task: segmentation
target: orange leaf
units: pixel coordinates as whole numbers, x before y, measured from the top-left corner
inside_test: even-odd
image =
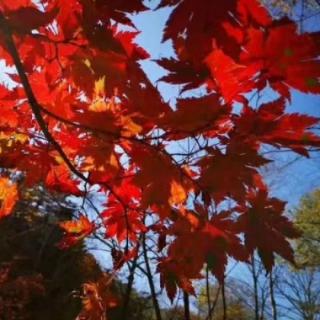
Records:
[[[0,212],[0,219],[6,216],[10,215],[18,199],[18,192],[17,185],[13,183],[7,178],[0,178],[0,199],[1,203]]]
[[[66,221],[62,222],[59,224],[60,226],[66,233],[65,237],[61,240],[58,246],[62,249],[68,248],[92,233],[93,232],[95,227],[94,223],[90,222],[88,218],[81,214],[78,220]]]

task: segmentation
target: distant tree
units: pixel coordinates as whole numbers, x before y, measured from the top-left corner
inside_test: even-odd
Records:
[[[17,205],[14,213],[0,221],[0,272],[3,276],[0,292],[1,309],[0,314],[5,319],[24,319],[36,320],[40,319],[65,320],[74,319],[80,307],[80,299],[75,299],[72,292],[79,291],[83,282],[97,280],[102,273],[101,269],[92,255],[87,252],[81,242],[70,250],[61,250],[57,246],[62,236],[62,232],[58,225],[59,221],[72,218],[74,208],[67,201],[63,201],[61,195],[50,193],[39,186],[37,188],[21,190],[21,199]]]
[[[179,306],[175,308],[163,309],[162,312],[162,316],[163,320],[185,320],[185,315],[184,308],[181,306]],[[191,320],[204,320],[204,318],[202,317],[197,316],[194,312],[191,312],[190,317]]]
[[[320,190],[315,190],[315,191],[307,195],[301,199],[300,204],[298,208],[294,210],[293,214],[295,218],[295,224],[300,231],[302,232],[302,236],[294,241],[296,248],[296,259],[298,264],[302,266],[314,267],[320,269]]]
[[[307,12],[310,13],[310,12],[314,14],[316,12],[320,9],[320,1],[318,0],[262,0],[262,3],[268,8],[275,14],[282,16],[283,15],[293,15],[294,11],[298,11],[299,14],[304,16]]]
[[[302,269],[293,269],[286,265],[277,268],[276,271],[277,275],[275,283],[276,287],[276,293],[278,304],[278,308],[283,319],[294,320],[298,319],[305,320],[320,320],[320,274],[315,268],[309,267],[305,267]]]
[[[275,280],[275,288],[280,312],[288,319],[320,320],[320,190],[316,190],[302,198],[297,208],[292,211],[295,225],[301,231],[301,237],[294,240],[293,244],[295,248],[295,257],[296,265],[294,266],[283,263],[274,270]]]
[[[230,280],[226,282],[226,286],[225,291],[226,313],[227,319],[248,320],[254,319],[254,315],[252,310],[249,306],[248,301],[248,296],[244,295],[247,288],[245,284],[243,284],[235,279]],[[208,293],[206,288],[204,287],[201,289],[197,303],[197,307],[199,310],[199,314],[201,317],[201,319],[216,320],[221,320],[225,319],[224,304],[222,294],[222,287],[218,284],[214,284],[213,286],[211,285],[209,289],[209,294],[211,298],[210,311],[208,309]]]
[[[0,221],[0,320],[11,320],[73,320],[78,315],[83,304],[79,319],[87,319],[92,313],[96,315],[100,312],[88,297],[95,292],[95,297],[108,303],[105,316],[110,320],[123,320],[123,303],[127,288],[127,284],[115,278],[107,284],[108,280],[93,256],[88,252],[82,240],[68,250],[62,250],[58,246],[63,236],[59,223],[63,221],[72,219],[76,208],[71,202],[66,200],[66,196],[60,193],[50,192],[41,186],[31,188],[22,188],[19,201],[13,213]],[[133,289],[130,296],[130,303],[127,312],[129,320],[154,320],[152,302],[151,298]],[[174,309],[163,310],[164,320],[177,319],[177,314],[173,317]]]

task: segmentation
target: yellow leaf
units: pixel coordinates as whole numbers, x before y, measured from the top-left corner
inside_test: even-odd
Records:
[[[84,61],[83,59],[83,62],[87,67],[91,69],[91,61],[89,59],[85,59]]]
[[[102,112],[108,110],[108,106],[106,101],[105,92],[105,76],[104,76],[95,81],[94,92],[92,102],[89,106],[89,110],[91,111],[98,112]]]
[[[63,159],[60,155],[56,155],[54,158],[58,165],[59,163],[60,165],[65,163]]]
[[[19,133],[15,133],[13,136],[14,140],[21,143],[26,143],[28,141],[29,137],[28,135]]]
[[[95,86],[94,91],[95,97],[105,97],[105,76],[104,76],[95,81]]]
[[[107,103],[101,98],[94,101],[89,105],[89,109],[90,111],[99,112],[107,111],[109,108]]]
[[[0,211],[0,218],[10,215],[18,199],[18,192],[17,185],[13,183],[7,178],[0,178],[0,204],[1,202]]]
[[[134,122],[129,116],[124,116],[121,118],[122,126],[122,130],[121,132],[124,137],[130,137],[140,133],[142,131],[142,127]]]
[[[93,229],[93,225],[86,216],[80,215],[79,219],[77,220],[73,220],[61,222],[60,225],[61,228],[68,233],[75,234],[81,234],[79,233],[90,234]]]
[[[181,184],[174,180],[171,183],[171,196],[169,200],[169,203],[172,205],[180,204],[184,202],[186,200],[187,196],[187,194],[184,188]]]
[[[29,136],[25,134],[15,132],[11,133],[0,132],[0,140],[6,140],[7,142],[7,147],[11,147],[13,144],[14,143],[18,142],[23,144],[27,142],[29,138]]]
[[[106,98],[105,91],[105,76],[104,76],[95,81],[95,83],[94,92],[92,101],[90,105],[89,106],[89,110],[92,111],[97,112],[101,112],[108,111],[109,110],[113,112],[116,111],[117,105],[115,102],[115,98],[113,96],[109,99]]]

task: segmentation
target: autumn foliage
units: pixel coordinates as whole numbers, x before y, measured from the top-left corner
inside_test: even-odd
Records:
[[[174,298],[178,287],[193,294],[192,280],[201,278],[204,265],[222,282],[229,257],[245,262],[257,250],[268,272],[273,268],[275,253],[293,263],[293,252],[288,241],[299,234],[284,215],[285,203],[269,196],[267,187],[259,169],[272,160],[261,154],[261,147],[287,149],[307,157],[309,147],[320,147],[320,138],[311,130],[320,120],[306,115],[286,112],[292,89],[307,93],[320,94],[320,32],[299,34],[296,23],[286,18],[274,20],[258,0],[227,0],[220,2],[209,0],[162,0],[158,7],[174,6],[163,33],[163,41],[171,40],[176,57],[159,59],[157,63],[168,72],[160,81],[180,86],[183,94],[174,107],[168,104],[142,70],[140,61],[148,58],[147,48],[141,48],[134,41],[138,33],[130,19],[131,14],[148,10],[141,0],[67,0],[48,0],[37,6],[32,0],[0,1],[0,56],[8,66],[15,66],[17,72],[8,74],[16,84],[15,88],[0,87],[0,166],[12,175],[23,172],[26,187],[42,183],[49,189],[86,199],[97,193],[105,199],[102,209],[95,215],[80,211],[77,219],[60,224],[66,235],[59,245],[66,248],[99,230],[105,230],[105,239],[115,239],[121,247],[114,264],[118,271],[124,262],[134,258],[143,233],[151,233],[158,242],[159,257],[157,271],[170,299]],[[0,180],[1,218],[9,214],[18,198],[18,189],[7,173]],[[273,91],[274,100],[263,104],[257,99],[249,99],[249,94],[259,97],[263,90]],[[194,146],[184,152],[176,149],[177,143]]]

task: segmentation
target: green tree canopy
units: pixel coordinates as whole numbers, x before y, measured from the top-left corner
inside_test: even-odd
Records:
[[[320,267],[320,190],[316,190],[302,198],[298,208],[294,210],[295,222],[296,225],[302,233],[302,237],[295,241],[296,247],[297,263],[302,266],[316,267]]]

